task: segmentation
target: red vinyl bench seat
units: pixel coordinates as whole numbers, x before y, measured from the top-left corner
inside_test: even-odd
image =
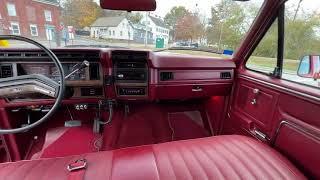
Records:
[[[37,179],[55,180],[70,179],[70,173],[67,169],[67,165],[79,159],[84,158],[87,160],[87,166],[83,179],[112,179],[116,180],[129,179],[181,179],[185,180],[190,179],[230,179],[234,180],[241,179],[305,179],[304,175],[291,163],[279,153],[266,145],[252,138],[235,135],[227,135],[198,139],[179,141],[114,150],[67,157],[21,161],[17,162],[0,164],[0,175],[1,179],[28,179],[32,180]]]

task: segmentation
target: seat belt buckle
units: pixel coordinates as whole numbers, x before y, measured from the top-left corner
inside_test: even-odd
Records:
[[[85,159],[79,159],[77,160],[72,163],[71,163],[67,166],[67,170],[70,172],[82,169],[86,169],[87,165],[87,160]]]

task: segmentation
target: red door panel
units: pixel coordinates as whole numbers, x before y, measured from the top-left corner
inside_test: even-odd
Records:
[[[280,151],[299,167],[309,178],[320,178],[319,168],[320,166],[320,158],[319,154],[320,144],[320,102],[316,100],[320,95],[320,90],[315,89],[309,91],[310,88],[303,85],[287,81],[276,79],[257,73],[246,71],[239,71],[236,81],[236,85],[234,91],[233,98],[229,112],[229,118],[225,121],[224,133],[237,133],[246,134],[261,139],[255,130],[266,136],[265,141]],[[256,105],[251,103],[253,98],[256,98]],[[255,88],[259,90],[257,95]]]
[[[278,94],[263,87],[259,85],[246,82],[247,81],[240,80],[238,86],[236,96],[235,105],[235,111],[236,111],[251,120],[250,122],[252,123],[251,128],[257,128],[262,131],[268,133],[270,132],[272,123],[271,122],[274,111],[278,98]]]
[[[313,131],[306,126],[302,126],[295,124],[291,121],[285,120],[281,125],[278,132],[277,132],[274,145],[277,149],[288,157],[301,169],[305,172],[313,177],[320,177],[320,172],[318,168],[320,160],[319,151],[320,143],[319,134],[320,132]]]

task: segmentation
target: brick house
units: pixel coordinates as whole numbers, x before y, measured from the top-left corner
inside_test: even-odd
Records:
[[[55,32],[59,28],[60,22],[60,10],[59,3],[55,0],[0,0],[0,34],[12,34],[41,39],[46,39],[50,37],[54,40]]]

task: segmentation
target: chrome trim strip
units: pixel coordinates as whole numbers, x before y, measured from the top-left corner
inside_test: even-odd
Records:
[[[296,98],[297,97],[301,96],[308,99],[305,100],[312,100],[319,104],[320,102],[320,98],[304,93],[294,90],[290,89],[271,83],[265,81],[250,77],[250,76],[243,75],[239,75],[240,78],[243,78],[258,82],[268,86],[267,88],[275,88],[281,90],[281,92],[286,93],[290,92],[291,93],[295,94]]]
[[[320,141],[320,137],[318,137],[313,134],[309,132],[299,125],[298,125],[287,120],[282,120],[279,125],[276,131],[274,136],[271,141],[271,146],[273,146],[274,148],[276,140],[280,132],[280,128],[281,129],[283,125],[287,125],[299,131],[316,139]]]

